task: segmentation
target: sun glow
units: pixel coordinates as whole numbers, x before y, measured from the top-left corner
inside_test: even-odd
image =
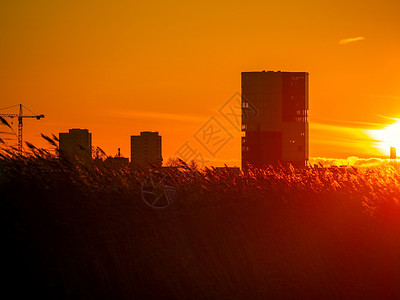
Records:
[[[396,122],[381,129],[372,130],[368,130],[369,135],[376,141],[376,146],[381,153],[385,155],[389,155],[390,151],[390,147],[395,147],[400,152],[400,119],[392,119]]]

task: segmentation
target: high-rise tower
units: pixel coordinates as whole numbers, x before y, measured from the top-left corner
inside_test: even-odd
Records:
[[[69,129],[69,133],[59,133],[59,143],[60,157],[66,158],[72,162],[76,161],[87,162],[91,161],[92,157],[92,135],[88,129]]]
[[[307,112],[309,106],[308,93],[308,72],[283,72],[263,71],[261,72],[242,72],[242,131],[246,132],[242,140],[242,168],[246,169],[249,164],[258,168],[266,165],[291,164],[297,168],[305,167],[307,163],[309,154],[309,144]],[[247,113],[249,106],[258,113],[252,115]]]
[[[152,132],[146,131],[141,133],[137,136],[131,136],[131,161],[134,166],[142,168],[148,168],[152,166],[162,166],[162,141],[161,136],[159,136],[158,132]]]

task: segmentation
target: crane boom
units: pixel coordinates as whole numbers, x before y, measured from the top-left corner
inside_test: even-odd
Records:
[[[23,132],[22,130],[23,128],[23,118],[35,118],[38,120],[39,120],[45,116],[43,114],[39,115],[34,114],[32,115],[23,115],[22,104],[19,104],[19,114],[0,114],[0,116],[5,117],[14,118],[18,118],[18,151],[21,156],[22,154]]]

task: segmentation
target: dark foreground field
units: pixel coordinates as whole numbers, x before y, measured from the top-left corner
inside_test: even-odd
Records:
[[[32,298],[81,299],[308,299],[400,298],[400,175],[392,169],[356,170],[307,170],[299,173],[289,170],[256,170],[246,175],[234,175],[229,171],[209,170],[203,173],[195,173],[184,167],[169,171],[169,183],[178,188],[177,200],[165,209],[152,209],[141,199],[141,184],[147,174],[130,170],[115,172],[104,167],[94,168],[77,168],[42,155],[28,158],[4,157],[0,160],[1,235],[3,286],[1,293]]]

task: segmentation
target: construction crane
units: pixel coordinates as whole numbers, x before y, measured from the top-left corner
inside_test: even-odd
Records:
[[[19,104],[19,113],[17,114],[0,114],[1,117],[18,118],[18,151],[21,156],[22,154],[22,148],[23,136],[22,132],[23,126],[23,118],[35,118],[39,120],[45,116],[43,114],[39,115],[36,114],[29,110],[28,108],[21,104]],[[24,107],[30,111],[33,115],[23,115],[23,111],[22,108]],[[5,109],[18,106],[18,105],[7,107],[2,109]]]

